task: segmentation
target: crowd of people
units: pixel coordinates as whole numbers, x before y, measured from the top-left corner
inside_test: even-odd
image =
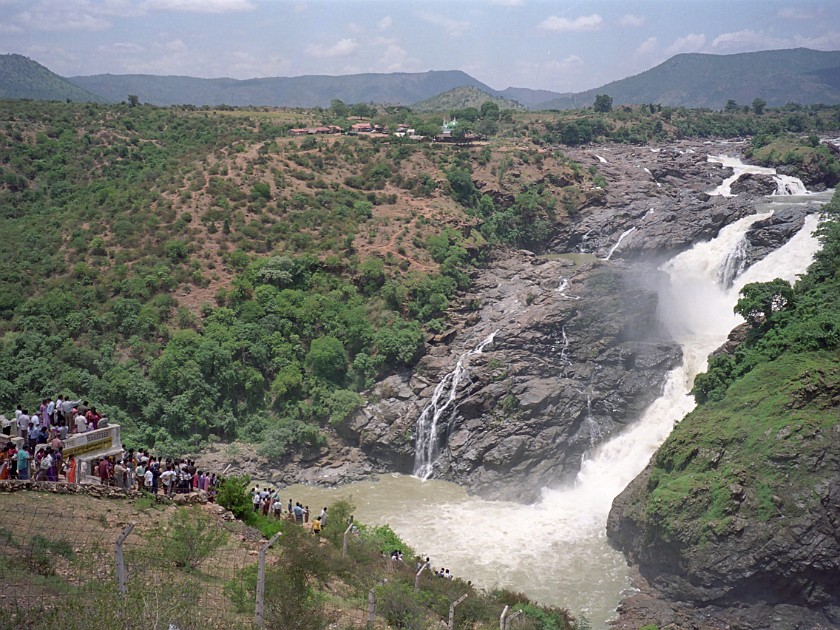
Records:
[[[324,506],[319,515],[313,519],[310,526],[310,511],[309,506],[305,506],[298,502],[293,503],[290,498],[284,511],[279,489],[272,490],[266,487],[262,488],[256,486],[251,489],[250,494],[254,511],[267,517],[271,516],[278,519],[285,519],[311,528],[314,534],[319,535],[326,524],[328,508]]]
[[[81,481],[81,473],[76,456],[63,457],[64,443],[71,436],[107,427],[108,420],[85,400],[69,400],[60,394],[54,402],[51,398],[44,399],[37,410],[30,415],[28,408],[18,405],[9,427],[9,438],[18,437],[23,441],[19,447],[11,438],[0,449],[0,480],[12,479],[77,483]],[[89,475],[103,484],[125,489],[135,489],[153,494],[171,495],[203,490],[213,499],[220,481],[216,474],[198,469],[194,460],[156,458],[144,449],[128,449],[92,461]]]

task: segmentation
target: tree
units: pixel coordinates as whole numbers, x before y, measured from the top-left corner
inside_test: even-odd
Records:
[[[310,349],[305,358],[305,364],[315,376],[334,383],[341,383],[345,375],[348,361],[348,356],[344,346],[339,339],[331,336],[325,336],[313,340],[310,345]]]
[[[740,314],[753,328],[760,325],[769,326],[774,313],[781,311],[791,306],[794,300],[794,292],[789,282],[782,279],[777,278],[769,282],[747,284],[741,291],[741,296],[734,309],[735,313]]]
[[[128,103],[131,108],[138,106],[139,102],[139,97],[136,95],[129,94],[131,95],[128,95]]]
[[[740,107],[734,99],[729,99],[726,103],[725,108],[724,106],[724,111],[728,113],[733,113],[739,111]]]
[[[334,99],[331,101],[330,108],[335,116],[342,118],[347,116],[349,109],[347,105],[340,99]]]
[[[480,110],[481,118],[489,119],[494,120],[498,120],[500,113],[500,109],[497,103],[490,101],[485,101],[481,106]]]
[[[600,94],[596,96],[594,103],[593,108],[595,112],[607,113],[612,111],[613,101],[612,97],[606,94]]]

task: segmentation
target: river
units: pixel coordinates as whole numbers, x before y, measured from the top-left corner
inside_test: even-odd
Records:
[[[741,321],[732,311],[741,287],[748,282],[764,281],[779,277],[792,281],[806,269],[819,245],[811,234],[817,223],[816,215],[809,216],[803,229],[784,246],[743,272],[729,289],[720,288],[715,278],[751,223],[767,215],[777,203],[826,201],[828,195],[805,198],[769,198],[756,209],[763,213],[747,217],[724,228],[715,239],[698,244],[660,266],[668,280],[659,288],[660,317],[683,348],[684,362],[668,375],[662,394],[628,429],[593,450],[584,460],[576,482],[568,487],[543,489],[541,500],[531,505],[485,500],[467,495],[464,489],[449,483],[394,474],[365,482],[329,489],[297,485],[284,490],[282,496],[309,505],[313,511],[343,497],[354,503],[357,520],[370,524],[388,524],[420,554],[431,556],[433,567],[448,567],[453,574],[485,588],[499,586],[520,591],[542,602],[568,608],[573,615],[585,615],[595,628],[604,628],[614,613],[623,591],[631,587],[625,560],[606,540],[605,523],[613,498],[639,473],[676,423],[695,406],[689,391],[695,375],[706,368],[706,356],[724,342],[730,330]]]

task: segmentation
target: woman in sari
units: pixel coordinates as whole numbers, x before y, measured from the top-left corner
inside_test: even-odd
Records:
[[[9,454],[9,447],[12,443],[7,443],[0,452],[0,480],[6,480],[10,479]]]
[[[67,463],[66,474],[66,478],[68,483],[76,483],[76,479],[77,463],[74,455],[70,455]]]

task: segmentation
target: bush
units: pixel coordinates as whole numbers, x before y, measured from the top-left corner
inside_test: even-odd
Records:
[[[212,517],[198,507],[193,507],[188,509],[178,509],[170,520],[168,530],[156,530],[151,537],[153,542],[160,545],[164,562],[171,562],[177,567],[189,570],[194,570],[206,559],[227,542],[227,533],[220,528]]]

